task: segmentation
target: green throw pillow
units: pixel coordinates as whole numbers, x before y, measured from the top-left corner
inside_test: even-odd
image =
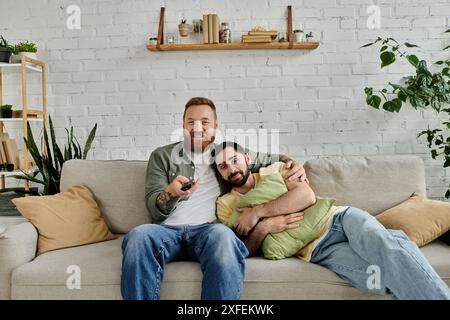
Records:
[[[268,235],[263,242],[262,249],[265,258],[277,260],[289,257],[295,254],[310,242],[319,236],[321,227],[328,212],[336,199],[324,198],[318,198],[315,205],[304,210],[304,219],[298,222],[299,227],[278,233]],[[242,196],[237,205],[237,208],[252,207],[274,200],[288,191],[281,173],[277,172],[270,175],[261,176],[261,181],[257,186],[246,194]],[[227,225],[232,228],[239,216],[238,212],[234,210],[231,215]]]

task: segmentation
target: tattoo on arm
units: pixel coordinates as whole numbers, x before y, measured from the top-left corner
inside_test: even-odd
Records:
[[[179,196],[175,196],[170,193],[171,192],[162,191],[158,196],[156,199],[156,204],[159,209],[165,214],[168,214],[172,212],[175,208],[180,198]]]

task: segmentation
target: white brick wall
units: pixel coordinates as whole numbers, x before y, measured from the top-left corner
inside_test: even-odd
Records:
[[[421,45],[420,56],[436,56],[450,38],[442,33],[450,24],[450,2],[446,0],[378,0],[381,10],[381,30],[368,30],[366,8],[374,2],[370,0],[311,0],[295,1],[279,0],[221,1],[217,0],[165,1],[143,0],[35,0],[0,0],[0,33],[13,42],[27,40],[37,42],[40,57],[48,63],[48,107],[57,128],[58,137],[64,138],[64,127],[73,124],[82,142],[95,122],[100,126],[91,159],[147,159],[153,148],[169,142],[171,130],[179,128],[184,104],[191,96],[202,95],[212,98],[218,106],[221,128],[263,128],[280,130],[280,150],[302,161],[314,157],[340,155],[417,154],[426,161],[428,196],[439,198],[450,181],[450,170],[443,170],[440,161],[431,160],[424,141],[416,139],[416,133],[437,122],[434,112],[418,112],[409,107],[394,115],[371,109],[365,105],[363,90],[364,86],[380,86],[390,81],[395,81],[412,70],[407,63],[379,70],[378,51],[373,48],[359,49],[361,45],[379,36],[391,36]],[[177,33],[177,24],[183,15],[189,20],[202,17],[203,13],[214,12],[231,23],[233,39],[237,41],[242,33],[258,23],[284,32],[286,27],[286,5],[293,4],[294,26],[312,31],[321,42],[320,48],[312,51],[282,50],[179,52],[152,53],[145,49],[146,39],[157,32],[160,6],[166,2],[166,34]],[[81,30],[67,30],[65,7],[77,3],[81,9]],[[19,104],[18,77],[8,76],[4,92],[6,101]],[[30,101],[38,101],[39,86],[30,88]]]

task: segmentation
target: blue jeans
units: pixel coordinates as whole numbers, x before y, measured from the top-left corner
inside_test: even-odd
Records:
[[[311,262],[325,267],[331,270],[355,287],[371,293],[384,294],[392,294],[395,299],[450,299],[450,289],[434,270],[423,255],[414,242],[410,241],[403,231],[386,229],[379,223],[377,219],[366,212],[357,208],[351,207],[333,217],[333,223],[330,231],[314,250],[312,254]]]
[[[122,262],[121,291],[123,299],[138,300],[152,300],[160,298],[160,288],[163,277],[165,264],[173,261],[188,260],[199,261],[203,275],[201,298],[218,300],[225,299],[239,299],[244,277],[245,259],[248,255],[248,251],[244,244],[234,233],[231,229],[221,224],[182,225],[178,226],[147,224],[136,227],[125,236],[122,245],[123,258]]]

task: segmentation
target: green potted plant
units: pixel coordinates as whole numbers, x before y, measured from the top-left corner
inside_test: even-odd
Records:
[[[293,30],[293,32],[295,37],[295,41],[297,42],[301,42],[303,41],[303,37],[304,31],[301,29],[297,29]]]
[[[12,107],[14,106],[7,104],[0,106],[1,116],[3,118],[12,118]]]
[[[189,24],[186,23],[186,19],[182,19],[180,24],[178,25],[179,33],[181,37],[187,37],[189,32]]]
[[[84,148],[81,147],[77,139],[73,134],[73,126],[70,131],[66,129],[67,137],[67,145],[64,146],[64,152],[62,152],[56,140],[53,123],[51,117],[49,117],[50,140],[48,135],[47,130],[43,130],[43,141],[39,142],[35,141],[29,122],[27,122],[27,136],[24,140],[26,146],[38,168],[30,174],[21,170],[23,175],[12,175],[13,178],[35,182],[44,186],[42,195],[52,195],[60,192],[60,177],[64,162],[73,159],[86,159],[88,153],[94,140],[97,128],[97,124],[94,125],[87,138]],[[37,145],[44,145],[48,151],[47,153],[42,152],[38,149]],[[37,177],[40,172],[41,176]]]
[[[387,38],[383,39],[379,37],[376,40],[361,47],[367,47],[377,44],[380,48],[380,52],[381,68],[387,67],[399,60],[408,61],[412,68],[412,73],[408,76],[404,77],[396,83],[388,82],[385,87],[380,90],[375,90],[371,87],[365,87],[366,103],[370,106],[377,109],[381,107],[386,111],[391,112],[399,112],[403,105],[407,104],[418,110],[431,108],[443,116],[444,119],[449,119],[450,113],[450,59],[440,60],[433,63],[428,62],[406,51],[419,46],[407,42],[401,43],[392,38]],[[418,137],[426,136],[432,159],[441,157],[444,169],[450,167],[450,119],[443,122],[438,128],[429,128],[418,133]],[[445,194],[445,198],[450,198],[450,184]],[[450,44],[443,49],[444,51],[450,49]],[[429,64],[433,64],[433,68],[429,69]],[[450,28],[445,32],[450,34]]]
[[[13,50],[13,48],[6,40],[3,36],[0,36],[0,62],[2,62],[9,63],[11,54]]]
[[[157,43],[157,37],[150,37],[149,40],[149,44],[154,45],[158,44]]]
[[[37,59],[37,54],[36,56],[37,48],[36,44],[27,41],[25,42],[21,42],[17,43],[14,47],[14,54],[12,57],[12,62],[15,63],[21,62],[22,56],[26,56],[32,59]]]

